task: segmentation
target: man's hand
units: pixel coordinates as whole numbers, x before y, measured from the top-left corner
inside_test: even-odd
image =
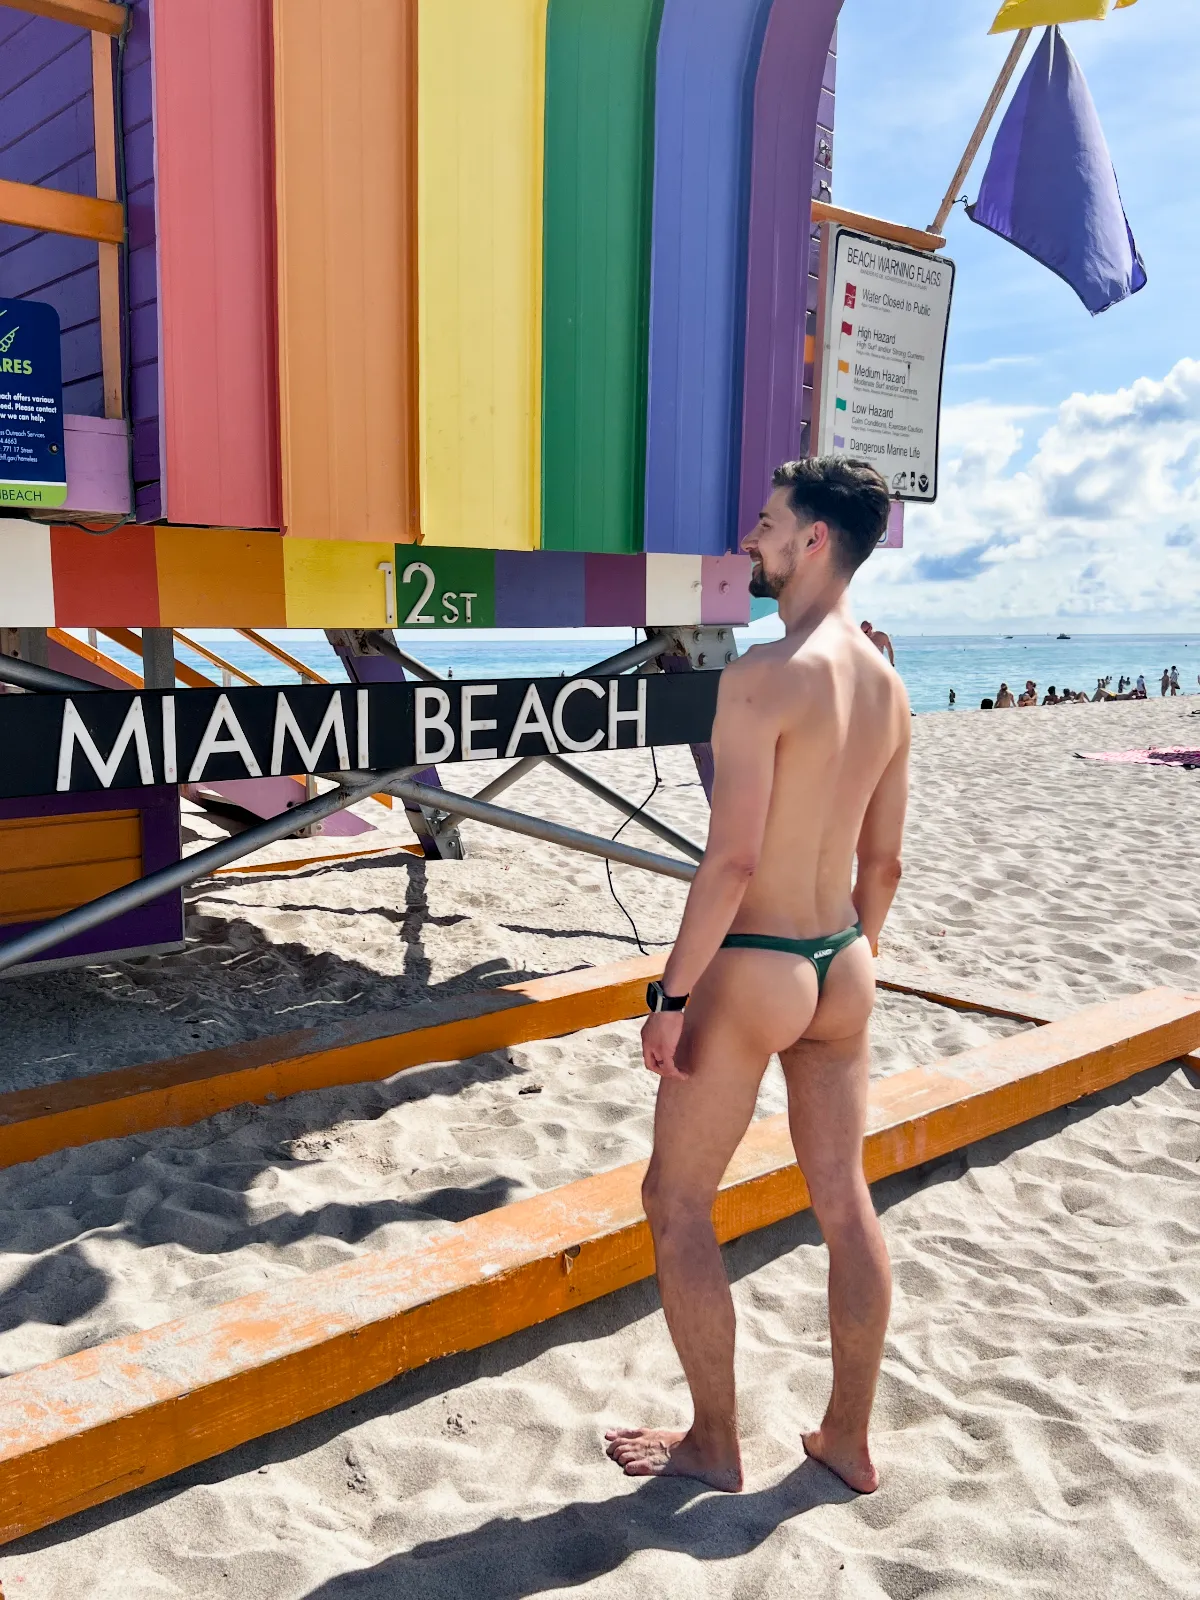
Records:
[[[665,1079],[684,1080],[687,1075],[678,1068],[675,1059],[684,1024],[684,1012],[653,1012],[644,1023],[641,1037],[644,1063],[647,1069]]]

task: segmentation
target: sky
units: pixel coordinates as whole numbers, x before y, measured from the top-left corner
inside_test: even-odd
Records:
[[[946,226],[947,253],[958,265],[945,377],[939,500],[932,507],[908,507],[905,550],[877,552],[853,583],[854,604],[899,633],[1038,632],[1072,623],[1074,631],[1200,631],[1200,317],[1195,309],[1200,218],[1196,200],[1200,122],[1200,8],[1193,0],[1140,0],[1101,23],[1078,23],[1063,30],[1092,91],[1149,281],[1143,292],[1092,319],[1066,284],[1017,249],[972,223],[957,206]],[[839,31],[833,199],[848,208],[919,227],[930,223],[1013,39],[986,34],[1000,0],[845,0]],[[963,189],[974,200],[992,143],[990,133]],[[1034,52],[1036,33],[1012,87]]]

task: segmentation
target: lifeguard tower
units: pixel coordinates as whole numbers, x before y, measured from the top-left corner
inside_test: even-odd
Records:
[[[175,636],[188,629],[326,629],[357,684],[421,674],[390,628],[631,627],[646,636],[612,668],[717,669],[732,657],[732,626],[749,621],[746,559],[736,553],[775,464],[803,452],[812,392],[818,258],[814,219],[831,218],[835,0],[240,0],[6,0],[0,13],[0,298],[54,307],[61,327],[66,489],[62,505],[6,499],[0,524],[0,671],[11,686],[62,691],[66,678],[146,691],[221,685],[175,658]],[[176,784],[0,800],[0,944],[179,858]],[[165,949],[182,940],[179,888],[40,951],[42,962]],[[426,853],[455,854],[453,822],[406,799]],[[118,668],[102,649],[106,637],[142,655],[142,675]]]

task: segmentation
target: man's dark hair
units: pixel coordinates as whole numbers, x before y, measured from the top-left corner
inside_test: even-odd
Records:
[[[773,474],[773,486],[787,490],[790,508],[800,521],[825,521],[833,531],[836,563],[849,576],[863,564],[885,535],[891,502],[886,481],[872,463],[844,456],[827,456],[783,463]]]

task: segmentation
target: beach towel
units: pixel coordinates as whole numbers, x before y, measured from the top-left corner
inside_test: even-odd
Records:
[[[1186,747],[1152,747],[1127,751],[1094,753],[1075,752],[1080,759],[1115,764],[1139,764],[1177,766],[1187,769],[1200,768],[1200,749],[1190,749]]]

